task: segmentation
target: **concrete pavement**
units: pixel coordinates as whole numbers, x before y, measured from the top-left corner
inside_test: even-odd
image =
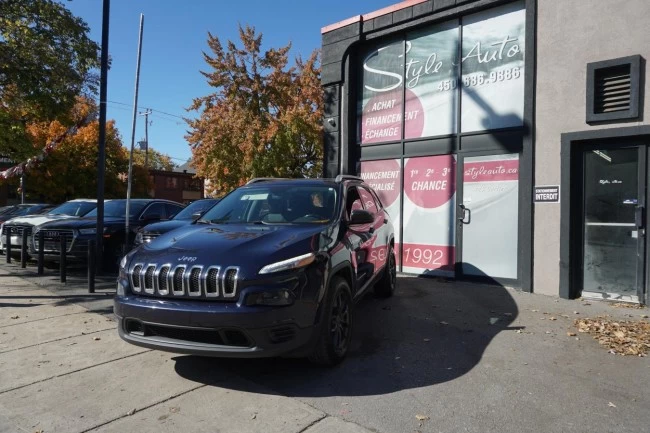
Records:
[[[110,280],[94,295],[87,294],[82,280],[64,285],[3,264],[0,268],[0,432],[224,432],[500,432],[638,432],[650,430],[650,358],[612,356],[588,335],[569,336],[574,318],[608,314],[623,320],[639,319],[648,310],[618,309],[603,303],[561,300],[498,287],[400,277],[397,295],[389,300],[364,299],[355,311],[355,335],[349,358],[335,369],[316,368],[301,360],[219,360],[163,353],[128,345],[118,338],[110,313]]]

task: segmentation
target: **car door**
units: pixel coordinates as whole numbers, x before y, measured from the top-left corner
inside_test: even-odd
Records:
[[[372,237],[367,241],[368,245],[369,257],[368,261],[373,264],[373,276],[376,276],[384,267],[387,261],[388,247],[389,242],[385,215],[383,210],[370,190],[361,185],[358,189],[365,209],[374,216],[374,222],[368,229]]]
[[[352,226],[348,224],[346,236],[351,249],[351,259],[356,278],[356,285],[358,290],[363,289],[366,284],[373,276],[375,272],[375,266],[370,260],[370,247],[373,242],[373,224],[367,224]],[[349,186],[346,192],[346,217],[349,222],[351,214],[355,210],[365,210],[359,190],[356,186]]]

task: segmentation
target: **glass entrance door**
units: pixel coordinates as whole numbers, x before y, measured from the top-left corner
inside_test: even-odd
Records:
[[[462,158],[462,185],[459,189],[460,195],[457,211],[457,223],[458,243],[461,247],[456,256],[456,269],[461,275],[502,279],[517,279],[518,261],[518,195],[519,163],[518,154],[501,154],[497,155],[467,156]]]
[[[584,201],[583,234],[583,264],[582,268],[583,295],[593,295],[616,299],[638,300],[637,296],[642,293],[644,277],[644,260],[645,218],[644,214],[645,178],[645,162],[646,148],[642,146],[612,149],[602,148],[588,148],[583,153],[583,197]]]

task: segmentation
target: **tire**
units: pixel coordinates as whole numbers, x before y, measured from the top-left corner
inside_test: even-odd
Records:
[[[309,358],[311,362],[325,366],[333,366],[339,364],[345,357],[348,351],[350,345],[352,333],[353,306],[350,287],[348,282],[344,279],[339,277],[334,277],[331,282],[328,290],[327,299],[320,328],[320,333],[313,352]]]
[[[396,269],[396,263],[394,251],[392,244],[389,248],[389,252],[387,262],[381,278],[375,285],[374,290],[376,296],[384,298],[391,297],[394,293],[397,284]]]

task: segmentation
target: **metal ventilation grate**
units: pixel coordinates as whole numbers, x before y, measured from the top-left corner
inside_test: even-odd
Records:
[[[630,110],[632,94],[631,93],[631,64],[623,64],[621,65],[595,70],[594,109],[595,114],[600,114]]]

